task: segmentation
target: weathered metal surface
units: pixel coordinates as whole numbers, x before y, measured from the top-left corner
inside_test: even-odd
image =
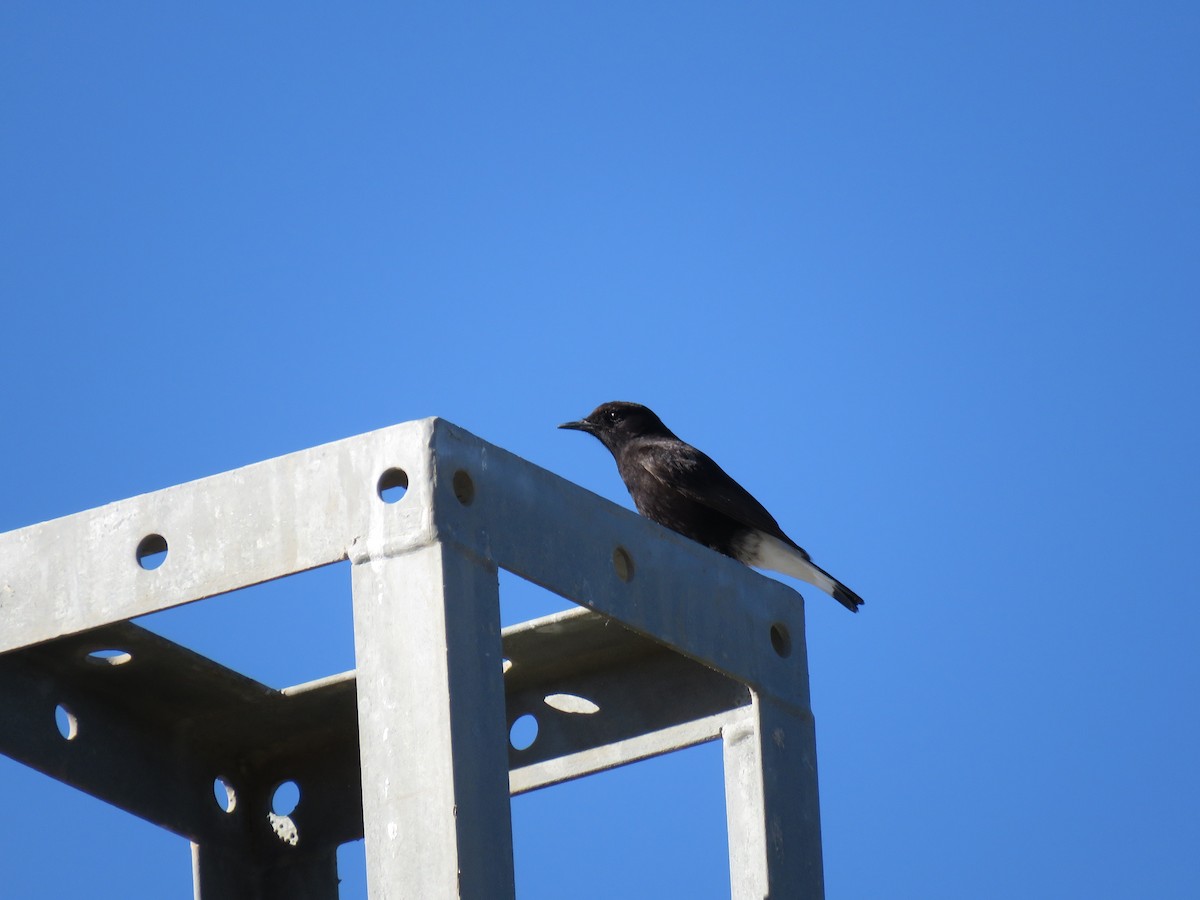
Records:
[[[336,852],[335,847],[321,847],[311,852],[299,853],[264,864],[261,859],[226,846],[192,844],[194,900],[335,900],[339,897]]]
[[[257,796],[260,825],[266,822],[266,792],[282,779],[304,782],[304,810],[315,820],[303,835],[338,843],[363,836],[361,808],[352,800],[360,794],[355,672],[348,672],[278,692],[132,623],[119,623],[0,656],[0,720],[12,725],[0,732],[0,752],[196,842],[221,833],[227,817],[212,798],[212,781],[224,776],[237,791],[240,816]],[[538,738],[522,751],[506,744],[513,794],[720,737],[723,724],[742,721],[752,695],[744,686],[588,610],[576,609],[513,626],[501,632],[507,724],[528,713],[539,718]],[[583,697],[598,706],[593,713],[566,712],[546,703],[547,696]],[[61,703],[78,720],[77,742],[64,739],[55,727],[54,710]],[[124,650],[130,659],[117,665],[87,659],[89,651]]]
[[[756,900],[763,897],[820,897],[824,890],[816,770],[815,739],[812,716],[758,696],[742,717],[728,722],[723,730],[723,740],[731,879],[733,900]]]
[[[0,751],[41,771],[192,840],[196,847],[196,868],[214,897],[338,896],[282,890],[285,884],[320,882],[315,873],[332,866],[336,847],[363,834],[357,759],[354,681],[349,675],[279,693],[135,625],[120,623],[0,656]],[[285,780],[301,785],[302,801],[289,818],[295,844],[282,841],[270,822],[272,791]],[[55,705],[69,709],[78,727],[69,741],[55,728]],[[219,777],[235,792],[231,810],[222,809],[213,793]],[[96,650],[120,650],[129,657],[115,664],[88,656]],[[231,883],[260,886],[250,893],[231,893]]]
[[[802,601],[794,591],[692,543],[438,419],[396,426],[0,536],[0,751],[193,840],[198,897],[336,897],[335,847],[365,833],[371,896],[511,897],[513,893],[508,796],[702,741],[723,738],[734,897],[820,897],[822,893],[815,750],[808,692]],[[352,562],[357,671],[277,692],[124,621],[139,615],[347,558]],[[498,632],[496,567],[505,568],[587,607]],[[300,785],[301,802],[286,819],[270,813],[271,793],[285,779]],[[136,547],[152,534],[166,538],[167,560],[156,570],[140,567]],[[506,729],[523,714],[537,717],[538,738],[521,750],[510,745]],[[236,789],[236,804],[226,812],[212,795],[218,775]],[[55,705],[71,711],[76,731],[68,741],[54,725]],[[398,503],[380,498],[380,480],[408,485]],[[126,660],[89,660],[96,649],[126,650]]]
[[[537,719],[537,738],[525,749],[509,748],[512,793],[519,793],[720,737],[726,714],[752,702],[746,686],[632,632],[612,620],[583,610],[571,610],[505,630],[504,651],[510,665],[505,676],[509,725],[527,714]]]
[[[345,559],[349,547],[361,542],[377,553],[428,543],[433,537],[429,520],[432,479],[431,443],[437,419],[398,425],[6,533],[0,535],[0,652],[148,613]],[[386,504],[377,497],[378,478],[388,469],[402,465],[411,485],[401,504]],[[162,535],[169,548],[161,567],[147,570],[137,564],[137,547],[148,535]]]
[[[0,535],[0,652],[116,621],[120,621],[347,558],[355,560],[392,555],[438,540],[453,540],[503,568],[608,615],[750,685],[782,698],[802,695],[807,706],[807,671],[803,651],[803,609],[792,589],[708,550],[441,420],[428,419],[384,429]],[[151,571],[138,566],[135,549],[148,535],[161,535],[169,545],[165,562]],[[383,503],[376,490],[382,474],[396,467],[406,472],[409,488],[399,503]],[[801,653],[787,660],[772,652],[771,628],[786,627]],[[454,478],[465,472],[476,495],[468,506],[456,501]],[[613,561],[619,547],[632,565],[632,576],[623,582]]]
[[[439,423],[433,445],[439,471],[467,473],[477,486],[470,506],[453,503],[450,479],[440,479],[435,496],[435,519],[438,538],[462,543],[504,568],[569,599],[617,619],[621,623],[746,684],[808,709],[808,688],[802,601],[793,589],[699,545],[449,424]],[[794,651],[785,658],[773,649],[772,628],[785,630]],[[623,581],[615,558],[623,554],[632,574]]]
[[[359,678],[359,719],[368,878],[374,898],[513,897],[514,881],[508,790],[497,571],[449,544],[436,543],[408,553],[358,562],[353,572],[356,652]]]

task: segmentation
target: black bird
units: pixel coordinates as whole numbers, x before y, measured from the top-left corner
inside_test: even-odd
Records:
[[[752,566],[781,572],[813,584],[856,613],[863,599],[812,562],[809,554],[784,533],[772,515],[750,494],[705,454],[676,437],[650,409],[638,404],[618,401],[602,404],[582,420],[563,424],[557,427],[582,431],[595,435],[615,457],[619,472],[640,514],[714,550]]]

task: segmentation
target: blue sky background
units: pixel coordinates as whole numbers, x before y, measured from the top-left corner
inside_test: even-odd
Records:
[[[1200,891],[1197,551],[1200,225],[1200,12],[1194,3],[460,4],[10,3],[0,4],[0,381],[0,530],[7,530],[408,419],[437,414],[624,505],[631,504],[600,444],[553,428],[608,399],[641,400],[743,482],[818,560],[867,599],[858,617],[806,586],[829,898],[1192,898]],[[515,800],[513,810],[521,898],[720,897],[728,894],[719,749],[712,745]],[[187,843],[0,758],[0,869],[6,897],[39,900],[110,889],[141,898],[191,896]],[[338,567],[157,616],[148,626],[277,687],[353,667],[347,569]],[[506,622],[560,607],[562,603],[505,578]],[[361,842],[341,854],[345,897],[364,897]]]

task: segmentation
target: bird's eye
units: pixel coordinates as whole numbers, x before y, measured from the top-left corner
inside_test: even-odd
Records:
[[[609,410],[607,413],[607,417],[611,422],[615,422],[619,420],[620,416],[618,410]]]

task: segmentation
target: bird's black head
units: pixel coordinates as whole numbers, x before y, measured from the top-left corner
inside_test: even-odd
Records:
[[[630,440],[639,437],[652,436],[675,437],[653,411],[639,404],[620,401],[603,403],[582,420],[564,423],[559,428],[585,431],[597,437],[611,450],[615,450]]]

